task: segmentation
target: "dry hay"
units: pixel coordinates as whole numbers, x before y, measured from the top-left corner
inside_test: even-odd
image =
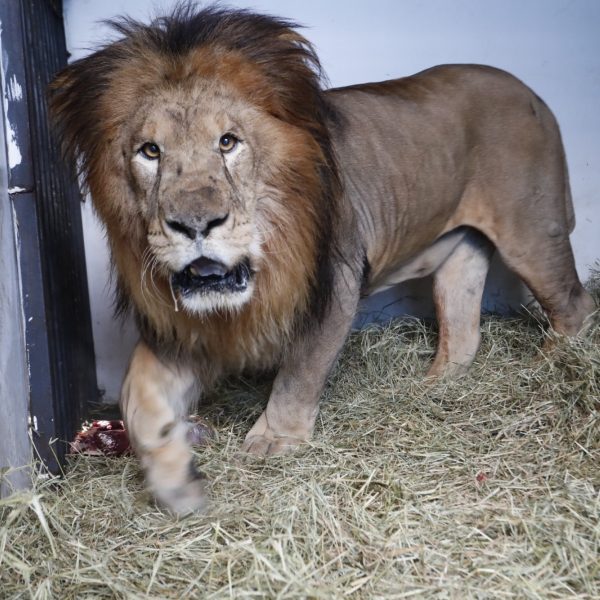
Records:
[[[136,459],[75,458],[62,480],[37,480],[32,491],[0,501],[0,597],[9,598],[361,598],[439,597],[444,598],[600,598],[600,326],[597,312],[590,336],[584,339],[556,339],[554,347],[539,355],[540,329],[535,321],[484,319],[482,348],[470,374],[457,381],[426,386],[421,376],[434,348],[435,334],[420,322],[399,322],[384,328],[371,328],[353,335],[327,388],[315,441],[296,455],[272,459],[242,458],[236,453],[245,433],[260,411],[269,389],[264,383],[241,381],[221,391],[200,413],[217,426],[218,438],[198,459],[212,481],[213,506],[209,515],[176,521],[156,508],[145,493]]]

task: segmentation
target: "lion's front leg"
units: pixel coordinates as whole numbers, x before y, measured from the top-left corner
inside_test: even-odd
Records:
[[[322,324],[312,326],[309,333],[299,339],[288,352],[274,381],[273,388],[266,408],[247,435],[242,449],[250,453],[265,456],[285,453],[311,438],[318,412],[319,400],[328,375],[346,339],[355,315],[359,297],[359,280],[349,271],[339,275],[330,309]]]
[[[133,447],[143,466],[148,486],[158,501],[176,514],[185,514],[203,509],[206,503],[205,480],[195,469],[190,446],[186,438],[188,427],[184,421],[190,401],[198,390],[195,376],[190,368],[171,362],[163,362],[145,343],[141,342],[135,348],[121,394],[121,409]]]

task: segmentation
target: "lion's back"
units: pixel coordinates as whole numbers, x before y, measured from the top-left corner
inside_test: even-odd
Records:
[[[336,110],[337,118],[332,124],[333,136],[346,190],[346,198],[359,216],[359,225],[368,247],[385,248],[384,254],[402,260],[421,250],[449,228],[449,224],[459,225],[456,215],[466,196],[477,199],[488,220],[498,217],[503,210],[516,210],[509,204],[521,201],[531,171],[543,172],[552,179],[553,190],[562,190],[548,210],[565,215],[568,227],[573,228],[573,214],[563,149],[557,122],[549,109],[534,92],[513,75],[496,68],[478,65],[441,65],[405,78],[328,90],[327,96]],[[512,191],[506,182],[514,182]]]

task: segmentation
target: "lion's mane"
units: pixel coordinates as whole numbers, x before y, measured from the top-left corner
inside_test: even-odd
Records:
[[[202,354],[210,358],[205,379],[229,369],[272,367],[294,337],[320,322],[331,300],[333,275],[332,262],[340,184],[328,127],[336,118],[323,93],[321,65],[312,47],[295,29],[295,23],[246,11],[212,7],[199,10],[186,3],[148,25],[126,18],[109,22],[121,37],[71,65],[59,74],[50,89],[51,114],[67,157],[78,162],[98,214],[106,227],[117,278],[121,308],[132,305],[144,336],[159,352]],[[158,301],[142,298],[140,280],[146,241],[144,226],[132,200],[132,184],[127,178],[122,156],[118,156],[113,141],[118,131],[127,125],[141,97],[158,85],[176,84],[195,77],[225,77],[255,106],[294,128],[303,143],[293,146],[277,165],[270,165],[270,184],[278,193],[263,209],[272,229],[264,237],[265,263],[257,275],[255,295],[239,312],[193,316]],[[166,281],[154,281],[162,298],[170,298]]]

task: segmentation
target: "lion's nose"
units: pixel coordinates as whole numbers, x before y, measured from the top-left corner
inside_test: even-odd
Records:
[[[171,219],[167,219],[165,222],[168,227],[174,231],[180,233],[193,240],[195,239],[197,234],[196,229],[185,224],[183,222]]]
[[[199,236],[206,237],[212,229],[221,225],[227,220],[229,213],[223,215],[210,218],[196,218],[191,220],[180,218],[167,218],[165,222],[168,227],[175,232],[180,233],[194,241]]]

